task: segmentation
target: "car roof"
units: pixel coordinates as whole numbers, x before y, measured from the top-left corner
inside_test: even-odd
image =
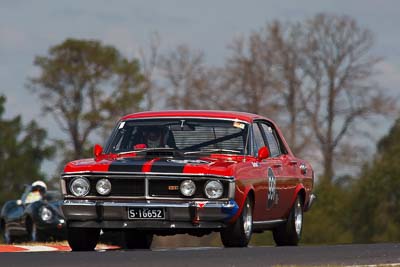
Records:
[[[233,119],[237,119],[242,121],[251,122],[256,119],[268,119],[266,118],[255,114],[243,112],[235,111],[208,110],[167,110],[163,111],[148,111],[135,113],[124,116],[121,120],[123,121],[125,120],[142,118],[163,117],[195,117],[214,118]]]

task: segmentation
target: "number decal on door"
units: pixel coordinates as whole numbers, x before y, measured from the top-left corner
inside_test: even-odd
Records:
[[[274,204],[277,197],[276,188],[276,178],[271,168],[268,168],[268,194],[267,205],[267,209],[268,209],[272,208],[273,204]]]

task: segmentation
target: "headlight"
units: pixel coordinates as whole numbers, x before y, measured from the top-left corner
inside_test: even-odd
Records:
[[[207,197],[211,199],[215,199],[220,198],[223,194],[223,186],[221,182],[217,180],[210,180],[205,184],[204,191]]]
[[[108,195],[111,191],[111,184],[109,180],[107,179],[100,179],[96,184],[96,191],[101,195]]]
[[[40,216],[43,221],[47,221],[51,220],[53,216],[53,212],[48,208],[44,206],[43,206],[40,211]]]
[[[89,180],[83,177],[78,177],[73,180],[70,185],[70,190],[75,196],[80,197],[86,196],[89,193],[90,189],[90,185]]]
[[[196,190],[196,186],[194,182],[191,180],[185,180],[181,183],[180,188],[180,190],[183,195],[186,196],[192,196],[194,195]]]

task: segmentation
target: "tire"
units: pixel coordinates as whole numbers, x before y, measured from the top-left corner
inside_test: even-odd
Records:
[[[253,229],[253,203],[251,199],[247,197],[244,204],[241,214],[235,222],[222,230],[221,230],[220,234],[222,243],[226,247],[247,247],[252,235]]]
[[[27,224],[28,234],[29,232],[28,241],[36,242],[40,242],[48,240],[47,239],[46,235],[39,229],[38,230],[37,224],[30,219]]]
[[[98,242],[100,234],[100,229],[92,228],[68,228],[67,236],[68,242],[73,252],[74,251],[93,251],[95,248]]]
[[[109,245],[118,246],[122,248],[126,247],[125,246],[125,240],[124,231],[122,230],[117,230],[113,231],[107,231],[100,234],[100,237],[99,242],[104,243]]]
[[[123,232],[123,238],[124,240],[122,248],[129,249],[150,249],[153,239],[153,234],[142,231],[134,230],[127,230]]]
[[[285,223],[279,226],[273,230],[273,237],[275,242],[277,246],[297,246],[301,238],[303,221],[303,202],[301,197],[297,195],[295,202],[290,211],[288,219]]]
[[[4,223],[3,239],[6,244],[10,244],[14,243],[15,239],[15,237],[11,235],[9,228],[6,223],[5,225]]]

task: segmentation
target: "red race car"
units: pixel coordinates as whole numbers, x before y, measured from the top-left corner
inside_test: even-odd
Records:
[[[61,186],[64,199],[62,209],[67,221],[69,243],[73,251],[94,249],[99,239],[100,231],[120,232],[125,248],[149,248],[154,235],[171,235],[185,233],[197,236],[205,235],[215,231],[220,232],[222,243],[227,247],[247,247],[253,233],[272,230],[276,245],[297,245],[301,237],[304,212],[310,208],[315,197],[312,193],[314,173],[309,163],[294,156],[276,124],[267,118],[250,113],[217,111],[161,111],[157,112],[143,112],[125,116],[117,124],[104,148],[95,144],[94,158],[73,161],[67,164],[61,178]]]

